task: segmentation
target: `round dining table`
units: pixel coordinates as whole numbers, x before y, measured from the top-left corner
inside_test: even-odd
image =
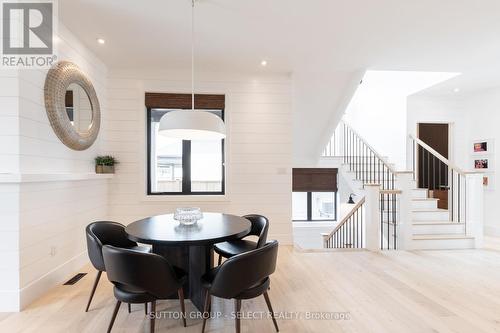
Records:
[[[188,275],[188,279],[183,291],[199,311],[203,311],[204,291],[201,284],[201,277],[214,266],[213,244],[241,238],[247,235],[251,229],[250,221],[242,217],[228,214],[214,213],[203,213],[203,218],[193,225],[183,225],[173,218],[173,214],[168,214],[149,217],[129,224],[125,230],[130,240],[141,243],[152,245],[152,251],[166,258],[170,264],[186,271]],[[177,294],[170,296],[177,299]]]

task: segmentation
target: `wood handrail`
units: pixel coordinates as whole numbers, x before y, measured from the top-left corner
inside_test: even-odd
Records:
[[[380,194],[400,194],[403,192],[400,190],[380,190],[380,192],[379,190]]]
[[[328,233],[322,233],[323,238],[327,239],[331,237],[353,216],[356,212],[365,202],[365,197],[364,197],[359,200],[351,210],[341,221],[332,232]]]
[[[453,170],[455,170],[458,174],[462,175],[471,174],[477,173],[478,172],[473,172],[465,171],[461,169],[457,166],[453,164],[446,158],[434,149],[421,140],[415,137],[411,134],[409,134],[409,137],[419,145],[425,149]]]
[[[393,173],[397,173],[397,172],[376,150],[363,139],[363,137],[358,134],[348,123],[343,120],[340,120],[340,123],[346,125],[352,133],[353,132],[358,138],[358,139],[362,141],[364,145],[368,147],[368,148],[377,158],[381,160],[386,167]]]

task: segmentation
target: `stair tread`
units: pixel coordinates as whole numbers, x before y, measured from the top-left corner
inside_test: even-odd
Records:
[[[439,240],[458,239],[474,239],[474,237],[465,235],[463,234],[414,234],[412,238],[414,239],[412,240]]]

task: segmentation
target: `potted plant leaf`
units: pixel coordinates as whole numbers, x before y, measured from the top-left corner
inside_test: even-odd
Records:
[[[112,156],[107,155],[105,156],[97,156],[95,159],[96,169],[96,173],[101,174],[112,174],[115,172],[114,167],[119,162]]]

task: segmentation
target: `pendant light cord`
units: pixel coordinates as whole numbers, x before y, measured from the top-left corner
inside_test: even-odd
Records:
[[[191,27],[192,31],[191,32],[191,69],[192,89],[192,111],[196,110],[195,109],[195,106],[194,101],[195,103],[194,82],[195,78],[194,73],[194,33],[195,25],[194,14],[195,0],[192,0],[192,4]]]

